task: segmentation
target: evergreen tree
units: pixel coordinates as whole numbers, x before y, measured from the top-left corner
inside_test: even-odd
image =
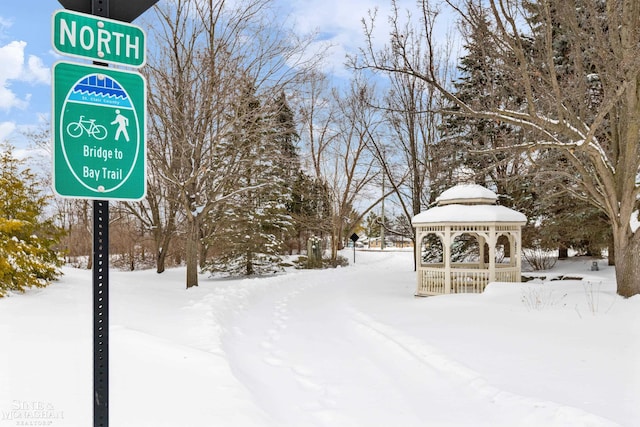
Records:
[[[532,203],[528,205],[529,210],[527,214],[532,221],[523,231],[523,242],[524,246],[540,248],[548,250],[558,249],[560,258],[567,258],[569,249],[574,249],[579,255],[600,256],[604,249],[608,248],[611,242],[611,229],[604,215],[595,207],[583,199],[574,197],[573,182],[571,177],[574,173],[565,156],[557,151],[542,151],[526,179],[531,182]],[[564,165],[564,176],[560,178],[555,170],[560,165]]]
[[[521,162],[517,155],[509,154],[501,148],[521,143],[523,137],[522,132],[514,127],[505,123],[484,118],[468,117],[455,114],[448,116],[442,128],[449,143],[456,146],[462,160],[462,164],[475,183],[496,188],[498,193],[506,192],[510,179],[520,173]],[[497,54],[499,48],[491,35],[491,24],[486,11],[479,5],[470,5],[474,24],[463,27],[467,54],[460,59],[458,69],[460,77],[454,85],[456,95],[461,101],[478,109],[489,109],[500,105],[517,111],[523,101],[509,91],[506,82],[513,78],[510,73],[508,61]],[[451,111],[460,112],[459,105],[451,105]]]
[[[289,251],[292,252],[293,246],[297,248],[299,252],[305,249],[307,239],[313,236],[322,237],[330,233],[331,225],[331,196],[327,185],[321,179],[311,177],[303,171],[299,171],[297,177],[294,181],[292,188],[291,198],[288,204],[287,210],[291,214],[293,221],[292,239],[289,244]]]
[[[288,214],[292,217],[293,224],[281,238],[290,255],[296,246],[299,253],[302,247],[301,236],[301,229],[298,225],[293,208],[293,200],[296,196],[295,192],[301,190],[297,185],[301,175],[301,167],[297,144],[300,138],[296,128],[294,113],[288,103],[283,90],[275,100],[271,120],[272,125],[271,136],[282,154],[275,160],[275,166],[280,169],[283,180],[282,190]]]
[[[12,147],[4,144],[0,158],[0,298],[10,291],[24,292],[28,287],[44,287],[61,274],[59,268],[62,262],[54,248],[63,233],[53,224],[52,220],[43,218],[48,198],[42,194],[38,187],[38,179],[28,168],[24,168],[22,162],[14,157]]]
[[[287,101],[284,91],[275,99],[273,116],[271,120],[273,124],[272,135],[273,141],[278,147],[283,155],[277,160],[283,170],[285,179],[287,177],[287,183],[290,188],[296,176],[300,169],[300,161],[297,147],[296,145],[300,138],[297,132],[294,114]]]
[[[235,191],[227,200],[224,211],[224,226],[219,228],[219,233],[216,237],[216,255],[206,268],[211,271],[223,272],[234,275],[239,274],[249,275],[269,273],[280,269],[285,237],[292,225],[291,217],[287,210],[287,204],[290,198],[290,192],[287,188],[287,170],[291,164],[291,135],[284,139],[283,132],[276,132],[279,114],[266,114],[251,82],[246,80],[239,90],[234,118],[235,128],[231,135],[234,147],[242,153],[243,163]]]
[[[558,248],[561,257],[566,257],[567,248],[575,249],[579,254],[598,255],[611,244],[611,229],[604,216],[591,204],[576,196],[575,183],[579,178],[577,173],[572,167],[565,153],[554,150],[541,150],[530,175],[535,182],[536,204],[536,225],[525,232],[525,239],[545,249]],[[566,14],[568,5],[560,2],[552,1],[545,4],[527,0],[524,5],[532,31],[533,56],[543,60],[541,52],[545,52],[545,43],[552,43],[554,70],[558,81],[569,94],[581,93],[592,103],[586,110],[582,108],[584,117],[591,121],[597,113],[601,99],[601,88],[598,75],[577,73],[571,55],[579,55],[584,70],[595,70],[593,48],[587,48],[577,52],[573,51],[570,41],[572,29],[561,15]],[[572,24],[583,30],[593,24],[588,15],[592,13],[604,15],[604,2],[575,0],[575,20]],[[583,100],[573,99],[568,95],[562,102],[576,109]],[[551,41],[547,40],[548,30],[542,25],[546,14],[550,17],[551,27]],[[598,138],[603,141],[607,141],[602,132],[608,132],[608,126],[604,125],[605,130],[598,133]]]
[[[608,234],[606,223],[599,219],[600,215],[588,204],[572,198],[568,189],[571,183],[556,172],[559,164],[564,164],[563,173],[570,173],[570,166],[564,156],[553,150],[544,150],[532,161],[524,161],[517,152],[500,150],[511,145],[521,144],[529,136],[512,125],[484,118],[453,116],[448,119],[444,128],[452,142],[458,145],[464,154],[464,164],[473,174],[477,183],[495,188],[501,197],[501,204],[518,209],[527,215],[531,223],[525,230],[523,244],[546,249],[559,248],[562,252],[571,247],[582,253],[597,253],[599,249],[607,246]],[[510,89],[513,85],[512,64],[518,63],[513,59],[509,60],[498,52],[487,11],[479,6],[470,5],[470,17],[476,21],[467,30],[465,47],[468,54],[460,60],[459,70],[462,75],[455,85],[457,98],[479,110],[490,110],[500,107],[516,111],[524,106],[523,100]],[[574,77],[569,56],[567,30],[555,19],[552,34],[555,70],[559,80],[568,86]],[[532,32],[522,39],[528,43],[526,48],[532,58],[539,57],[544,50],[544,28],[540,26],[541,15],[540,2],[524,2]],[[548,5],[552,17],[560,13],[551,1]]]
[[[380,229],[381,219],[379,215],[372,211],[367,216],[365,219],[364,226],[366,234],[369,239],[374,238],[380,237],[381,233]]]

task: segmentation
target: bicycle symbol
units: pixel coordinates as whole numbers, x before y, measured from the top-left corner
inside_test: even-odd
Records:
[[[98,140],[104,140],[107,136],[107,130],[104,126],[95,124],[95,119],[89,119],[85,120],[81,114],[79,121],[69,123],[66,129],[69,136],[74,138],[78,138],[83,135],[84,132],[87,132],[87,136],[96,138]]]

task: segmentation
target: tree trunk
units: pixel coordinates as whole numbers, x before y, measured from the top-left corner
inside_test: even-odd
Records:
[[[568,249],[565,245],[561,244],[558,249],[558,259],[567,259],[568,257]]]
[[[250,249],[246,254],[246,258],[245,273],[247,276],[251,276],[255,273],[254,269],[253,260],[253,253]]]
[[[640,251],[640,231],[636,231],[635,235],[628,237],[625,235],[619,236],[616,242],[615,254],[616,258],[615,263],[617,287],[617,293],[624,297],[630,297],[634,295],[640,294],[640,262],[638,262]],[[618,237],[614,233],[614,238]],[[620,234],[619,230],[616,234]]]
[[[156,272],[159,274],[164,272],[166,267],[165,266],[166,254],[166,250],[164,247],[156,251]]]
[[[206,263],[208,251],[208,245],[204,244],[200,244],[199,247],[199,265],[202,270],[206,267]]]
[[[198,219],[196,216],[192,216],[189,220],[187,237],[186,242],[186,287],[187,289],[191,287],[198,286],[198,264],[199,242],[199,228]]]
[[[156,272],[159,274],[164,272],[166,268],[166,259],[172,239],[174,226],[172,220],[170,220],[168,225],[163,232],[160,228],[156,228],[156,232],[154,232],[154,237],[156,253]]]
[[[339,244],[338,241],[339,237],[333,233],[331,234],[333,234],[331,238],[331,262],[335,264],[337,260],[338,248]]]
[[[610,237],[610,240],[608,246],[608,265],[611,266],[615,266],[615,247],[614,242],[612,237]]]
[[[334,266],[337,265],[338,250],[342,249],[342,223],[338,221],[338,224],[333,226],[332,230],[331,243],[331,261]]]

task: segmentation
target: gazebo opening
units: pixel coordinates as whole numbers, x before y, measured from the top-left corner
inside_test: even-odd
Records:
[[[466,292],[482,292],[488,283],[492,281],[516,282],[521,280],[521,265],[520,254],[521,228],[526,222],[526,218],[523,214],[503,206],[496,205],[497,197],[493,192],[481,186],[468,184],[456,186],[444,192],[437,200],[437,206],[415,216],[411,222],[416,229],[417,239],[421,244],[416,247],[418,259],[418,284],[416,294],[422,296]]]
[[[420,258],[424,264],[441,265],[444,263],[443,255],[444,252],[441,239],[434,234],[427,234],[422,239],[421,250],[421,254]]]
[[[453,240],[451,251],[452,262],[460,264],[471,263],[475,264],[481,262],[480,257],[481,252],[480,249],[480,244],[476,235],[464,233],[456,236]]]
[[[502,264],[510,264],[510,250],[511,244],[508,236],[502,234],[497,237],[496,252],[496,262]]]

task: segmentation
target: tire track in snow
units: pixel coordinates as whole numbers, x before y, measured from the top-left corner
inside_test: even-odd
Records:
[[[620,425],[608,419],[587,412],[581,409],[519,395],[500,389],[492,385],[478,373],[448,357],[439,351],[420,340],[404,334],[390,326],[380,323],[358,310],[351,308],[354,321],[358,323],[364,334],[369,334],[373,339],[381,342],[385,345],[395,347],[429,368],[438,371],[450,378],[453,382],[470,391],[479,399],[494,404],[504,412],[509,412],[510,408],[520,407],[527,408],[535,408],[525,419],[516,420],[518,424],[509,424],[525,427],[551,426],[564,427],[620,427]],[[514,413],[521,414],[527,411],[521,408]]]

